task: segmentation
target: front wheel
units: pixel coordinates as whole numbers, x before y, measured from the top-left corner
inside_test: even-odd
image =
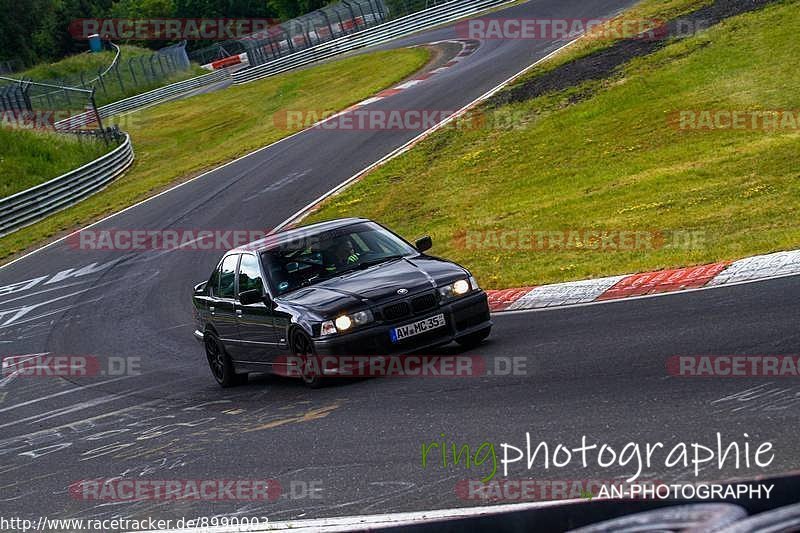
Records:
[[[292,335],[291,340],[292,351],[298,360],[300,366],[299,370],[300,376],[306,386],[313,388],[320,388],[324,383],[324,379],[321,373],[321,369],[315,354],[312,340],[307,334],[300,330],[295,330]]]
[[[209,365],[213,376],[220,386],[226,388],[241,384],[247,380],[247,374],[237,375],[232,361],[225,349],[222,343],[214,334],[207,332],[204,336],[204,345]]]
[[[456,342],[460,345],[466,348],[473,348],[481,344],[489,335],[491,331],[491,327],[487,327],[487,328],[471,334],[466,335],[462,337],[456,338]]]

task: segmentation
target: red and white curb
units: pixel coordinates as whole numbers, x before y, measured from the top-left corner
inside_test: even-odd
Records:
[[[491,310],[497,312],[537,309],[581,304],[709,287],[716,287],[800,274],[800,250],[751,257],[733,262],[721,262],[699,266],[587,280],[550,285],[487,291]]]
[[[382,91],[376,95],[352,106],[348,108],[335,116],[339,116],[398,94],[405,90],[416,86],[426,81],[440,73],[446,71],[455,66],[465,58],[474,54],[480,45],[480,41],[474,40],[447,40],[433,42],[427,44],[431,45],[447,43],[454,43],[461,46],[461,51],[451,60],[442,66],[414,77],[394,87]]]

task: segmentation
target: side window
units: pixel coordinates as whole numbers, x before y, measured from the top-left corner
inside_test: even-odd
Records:
[[[231,255],[224,259],[221,265],[219,273],[219,287],[217,291],[217,296],[220,298],[234,298],[235,294],[235,273],[239,255]]]
[[[240,265],[239,274],[239,292],[241,293],[250,290],[256,290],[263,291],[263,283],[259,267],[257,258],[251,255],[243,255]]]

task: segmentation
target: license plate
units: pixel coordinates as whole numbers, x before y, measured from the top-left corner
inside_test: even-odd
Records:
[[[446,323],[444,314],[440,314],[435,316],[409,324],[395,328],[390,331],[391,340],[395,343],[406,338],[421,334],[438,328],[444,327]]]

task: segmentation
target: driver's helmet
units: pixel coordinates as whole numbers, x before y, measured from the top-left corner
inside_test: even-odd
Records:
[[[349,237],[345,236],[337,239],[323,251],[323,259],[326,271],[335,271],[344,267],[357,263],[359,260],[359,256],[355,249],[353,243]]]

